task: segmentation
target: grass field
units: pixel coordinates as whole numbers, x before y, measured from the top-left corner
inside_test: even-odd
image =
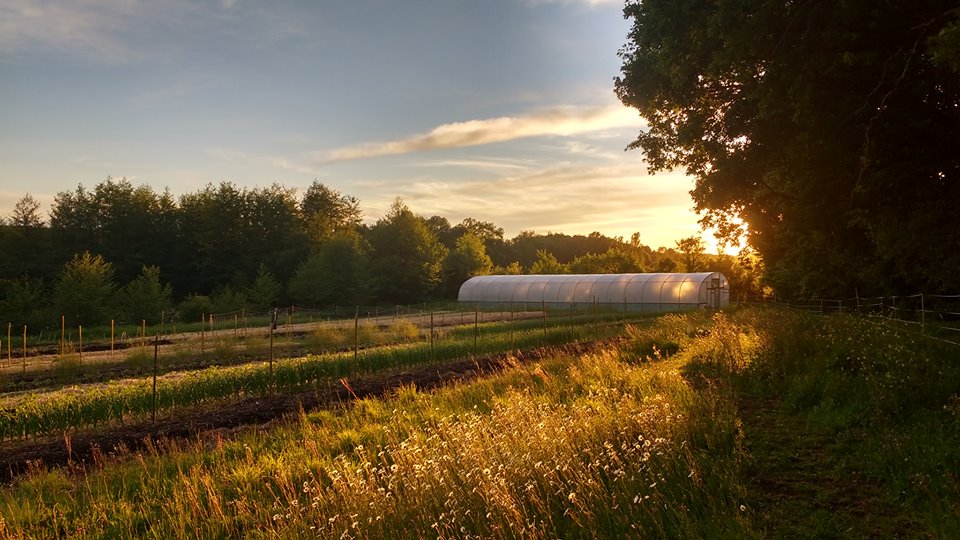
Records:
[[[407,385],[383,394],[301,414],[279,423],[205,433],[188,440],[155,441],[141,450],[99,455],[86,466],[34,470],[0,490],[0,538],[98,537],[553,538],[636,537],[675,538],[951,538],[960,530],[960,363],[957,349],[854,316],[801,314],[780,309],[746,308],[714,315],[703,312],[638,320],[625,327],[613,324],[556,339],[555,344],[622,333],[628,337],[573,355],[560,347],[531,361],[520,354],[496,372],[480,373],[430,392]],[[503,326],[489,330],[489,349],[510,350],[518,337]]]

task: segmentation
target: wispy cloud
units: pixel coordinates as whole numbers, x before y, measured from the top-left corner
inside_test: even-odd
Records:
[[[655,246],[664,245],[672,246],[674,240],[696,233],[696,217],[692,211],[688,192],[693,186],[692,180],[677,172],[649,177],[642,165],[632,162],[613,164],[566,163],[511,173],[493,179],[454,180],[425,176],[376,187],[377,193],[390,193],[390,197],[374,198],[364,195],[360,198],[368,204],[365,210],[370,219],[376,219],[386,212],[392,196],[401,196],[417,214],[442,215],[455,222],[467,217],[491,221],[504,228],[509,237],[526,230],[587,234],[594,230],[611,235],[629,236],[633,231],[640,231],[645,242]]]
[[[262,166],[266,165],[278,169],[285,170],[309,176],[319,177],[324,175],[314,167],[286,157],[252,154],[247,152],[216,147],[204,149],[204,153],[210,156],[224,161],[233,162],[242,162]]]
[[[52,49],[65,52],[85,51],[107,61],[117,61],[129,59],[131,51],[118,34],[136,10],[136,2],[120,0],[77,0],[61,2],[54,2],[39,0],[11,0],[0,3],[0,53],[10,53],[24,47],[40,45]]]
[[[522,116],[509,116],[443,124],[426,133],[391,141],[364,144],[337,149],[325,154],[313,154],[322,163],[327,163],[434,150],[480,145],[536,136],[569,136],[582,133],[626,126],[641,126],[642,122],[634,110],[617,105],[602,107],[585,108],[563,107],[548,109]]]

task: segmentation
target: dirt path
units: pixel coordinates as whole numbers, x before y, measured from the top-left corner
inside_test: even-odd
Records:
[[[831,435],[811,429],[805,420],[785,412],[781,401],[759,396],[739,396],[738,405],[745,435],[744,444],[749,460],[745,470],[749,502],[748,509],[758,531],[768,538],[839,538],[848,539],[925,538],[921,532],[887,496],[877,481],[863,475],[844,446]]]
[[[570,343],[562,347],[551,347],[458,360],[436,365],[427,365],[400,371],[392,371],[350,379],[347,386],[335,380],[322,381],[309,391],[271,396],[260,396],[205,405],[201,408],[182,409],[158,416],[156,423],[145,421],[84,430],[59,437],[50,437],[29,441],[6,441],[0,445],[0,480],[6,482],[35,467],[73,463],[81,466],[102,454],[116,454],[138,449],[154,440],[194,438],[205,432],[265,423],[306,410],[335,406],[359,398],[370,396],[380,397],[403,385],[414,384],[420,389],[430,389],[456,381],[469,380],[507,367],[516,361],[530,362],[558,352],[581,354],[597,347],[607,345],[613,341]]]

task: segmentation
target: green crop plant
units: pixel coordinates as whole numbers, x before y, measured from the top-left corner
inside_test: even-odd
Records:
[[[213,367],[161,377],[157,382],[156,410],[201,405],[212,400],[249,395],[266,395],[274,389],[292,391],[309,388],[320,381],[438,362],[478,355],[498,353],[508,349],[553,345],[596,338],[596,328],[552,326],[545,332],[539,329],[510,332],[488,332],[479,336],[475,343],[472,336],[435,342],[431,354],[431,345],[423,341],[410,344],[365,349],[354,360],[353,353],[339,353],[294,359],[281,359],[274,362],[272,382],[269,369],[265,361],[231,367]],[[0,424],[0,438],[36,436],[122,420],[128,416],[138,419],[147,418],[153,410],[153,396],[149,378],[107,383],[94,392],[57,391],[44,394],[42,404],[30,398],[4,411]],[[617,335],[623,330],[619,327],[602,327],[605,336]],[[237,354],[231,345],[224,354]]]

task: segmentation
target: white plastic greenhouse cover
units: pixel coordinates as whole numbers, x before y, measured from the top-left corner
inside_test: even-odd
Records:
[[[589,274],[539,275],[491,275],[474,277],[465,282],[459,290],[458,301],[468,303],[541,307],[585,306],[595,302],[599,305],[615,305],[625,310],[657,312],[685,310],[706,307],[723,307],[729,303],[729,285],[725,276],[718,272],[698,273]]]

